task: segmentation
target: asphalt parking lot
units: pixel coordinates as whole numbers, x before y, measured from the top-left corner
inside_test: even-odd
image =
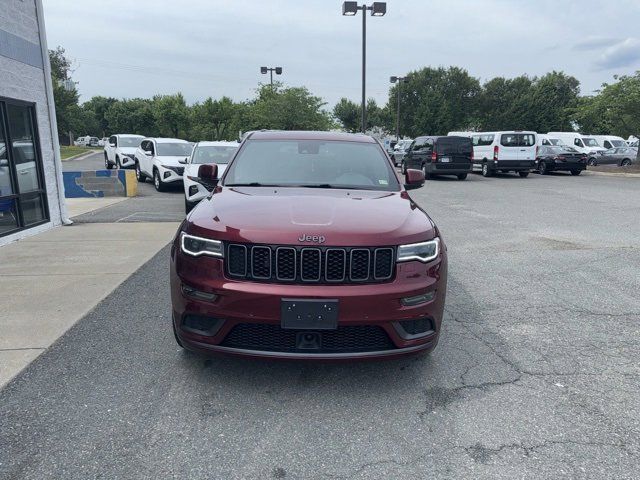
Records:
[[[637,178],[560,174],[524,179],[509,174],[487,179],[472,174],[466,181],[436,179],[410,194],[439,225],[449,249],[449,288],[440,344],[433,354],[399,361],[329,365],[208,358],[178,350],[170,328],[167,247],[141,268],[0,392],[0,479],[175,478],[276,479],[485,478],[556,478],[633,479],[640,470],[640,221],[640,184]],[[158,210],[182,207],[182,196],[163,193],[165,200],[149,195],[144,207]]]

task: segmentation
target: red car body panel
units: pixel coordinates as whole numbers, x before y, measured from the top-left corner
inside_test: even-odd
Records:
[[[402,188],[397,191],[380,191],[267,187],[232,187],[218,186],[210,197],[199,204],[182,224],[172,247],[170,273],[174,328],[178,339],[186,348],[213,353],[235,354],[258,357],[335,360],[370,358],[386,358],[432,350],[437,344],[446,296],[447,270],[446,246],[435,225]],[[229,278],[225,272],[224,259],[207,256],[194,257],[181,252],[180,233],[232,243],[301,247],[301,235],[320,235],[324,237],[323,247],[393,247],[440,238],[440,254],[427,264],[417,260],[397,263],[391,280],[379,283],[329,285],[325,284],[289,284]],[[339,303],[338,326],[379,326],[385,331],[395,348],[383,351],[330,353],[265,351],[227,348],[221,344],[234,327],[241,324],[265,324],[279,326],[281,322],[281,302],[282,298],[319,299],[337,299]],[[307,132],[260,132],[259,138],[312,139],[369,142],[375,141],[366,136]],[[197,315],[225,320],[214,335],[200,335],[182,327],[186,315]],[[419,338],[403,335],[397,322],[425,318],[430,318],[433,327],[428,334]],[[401,299],[426,293],[435,292],[432,300],[413,306],[403,306]],[[184,293],[183,286],[217,296],[213,301],[198,299]]]

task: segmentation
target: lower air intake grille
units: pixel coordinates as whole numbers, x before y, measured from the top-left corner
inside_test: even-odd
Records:
[[[317,350],[297,350],[296,345],[296,336],[300,331],[284,329],[277,325],[267,324],[239,324],[234,327],[221,343],[222,346],[239,349],[278,352],[305,352],[311,355],[315,353],[338,353],[371,352],[396,349],[394,345],[383,328],[375,326],[341,326],[334,330],[318,332],[321,336],[321,348]]]

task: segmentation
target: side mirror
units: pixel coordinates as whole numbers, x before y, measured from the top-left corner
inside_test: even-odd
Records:
[[[424,185],[425,179],[424,174],[421,170],[411,169],[407,169],[405,175],[405,182],[404,186],[406,190],[410,190],[419,188]]]
[[[218,175],[218,168],[217,164],[204,164],[199,166],[198,173],[198,178],[199,182],[203,185],[210,191],[216,187],[219,180]]]
[[[152,156],[153,154],[154,153],[150,150],[143,150],[144,154],[148,156]]]
[[[110,141],[109,146],[112,147],[116,147],[116,144],[115,143],[111,143]]]
[[[188,157],[187,157],[183,159],[180,159],[179,162],[181,164],[187,164],[188,162]]]

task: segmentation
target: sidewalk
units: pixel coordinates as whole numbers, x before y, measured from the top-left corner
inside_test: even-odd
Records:
[[[0,248],[0,289],[2,301],[0,312],[0,388],[4,385],[125,280],[173,239],[178,223],[87,223],[57,228],[19,241]]]

